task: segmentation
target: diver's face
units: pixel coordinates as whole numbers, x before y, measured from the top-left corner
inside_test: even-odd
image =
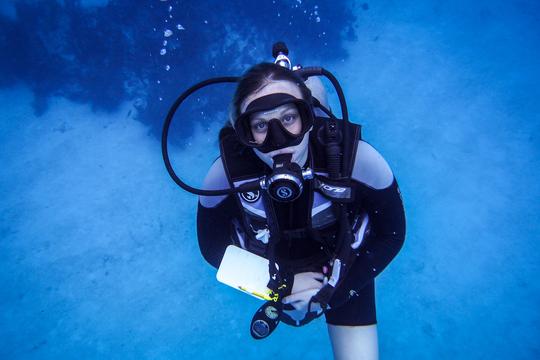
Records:
[[[268,131],[268,124],[270,120],[275,119],[279,120],[285,130],[294,135],[298,135],[302,129],[302,122],[296,105],[292,104],[285,104],[269,110],[258,112],[253,114],[250,119],[250,126],[251,132],[256,143],[261,144],[264,142]]]
[[[285,130],[294,135],[298,135],[302,130],[302,121],[296,105],[292,104],[285,104],[272,109],[255,113],[250,118],[250,127],[253,138],[257,144],[263,144],[268,131],[268,122],[273,119],[278,119],[281,123]],[[242,112],[244,112],[251,102],[261,97],[276,93],[284,93],[289,94],[299,99],[302,99],[302,94],[298,86],[293,82],[282,80],[278,80],[270,82],[258,91],[247,97],[242,104]]]

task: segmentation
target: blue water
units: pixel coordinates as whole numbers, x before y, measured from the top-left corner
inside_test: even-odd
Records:
[[[165,172],[160,153],[160,128],[169,105],[188,85],[211,76],[239,74],[253,63],[271,60],[271,42],[282,39],[289,45],[294,63],[323,66],[335,73],[344,87],[353,120],[363,124],[363,137],[377,148],[390,163],[401,186],[407,213],[408,231],[404,249],[377,280],[377,309],[381,359],[539,359],[539,264],[540,86],[540,5],[535,1],[454,1],[240,1],[11,1],[0,4],[0,164],[0,359],[53,358],[241,358],[245,359],[288,358],[325,359],[332,357],[324,320],[299,329],[282,326],[266,341],[254,342],[247,327],[260,302],[217,283],[214,270],[200,256],[195,233],[196,197],[179,190]],[[225,120],[232,88],[225,85],[207,91],[192,99],[175,120],[170,147],[177,172],[196,185],[218,152],[216,134]]]

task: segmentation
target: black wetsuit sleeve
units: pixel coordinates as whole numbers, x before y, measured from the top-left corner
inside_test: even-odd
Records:
[[[198,241],[201,253],[206,261],[214,267],[218,268],[228,245],[232,244],[231,232],[232,228],[231,224],[234,214],[237,214],[237,207],[235,202],[233,196],[229,196],[215,207],[211,208],[203,207],[199,201],[197,215],[197,229]]]
[[[404,208],[398,185],[394,177],[392,184],[388,188],[377,190],[359,183],[356,198],[360,201],[357,205],[362,207],[369,215],[371,230],[371,235],[365,239],[360,248],[357,256],[343,283],[339,285],[334,296],[338,303],[350,296],[351,290],[358,291],[383,271],[399,252],[404,243],[406,229]]]

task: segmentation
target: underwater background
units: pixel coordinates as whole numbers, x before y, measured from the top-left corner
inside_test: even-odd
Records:
[[[363,137],[387,159],[400,184],[407,214],[407,235],[403,249],[376,281],[379,344],[381,359],[540,359],[539,217],[540,213],[540,3],[536,1],[344,1],[272,0],[257,1],[3,0],[0,8],[0,359],[151,359],[276,358],[328,359],[333,356],[323,318],[303,328],[282,326],[266,341],[253,341],[249,334],[250,319],[261,302],[216,282],[215,271],[199,254],[195,223],[197,197],[180,190],[167,175],[161,156],[160,132],[168,108],[180,93],[196,82],[213,76],[238,75],[257,62],[272,61],[271,45],[280,39],[289,45],[291,61],[305,66],[320,65],[333,72],[344,88],[352,121],[363,124]],[[226,120],[233,85],[219,85],[197,93],[179,110],[171,130],[169,149],[177,174],[198,186],[218,152],[217,133]]]

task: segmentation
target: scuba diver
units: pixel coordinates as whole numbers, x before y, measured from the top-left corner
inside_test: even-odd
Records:
[[[166,167],[174,181],[187,191],[200,195],[197,216],[197,229],[200,251],[208,263],[221,271],[227,266],[245,266],[233,276],[240,277],[256,272],[247,256],[256,256],[264,260],[265,290],[250,292],[267,301],[255,312],[250,328],[251,335],[256,339],[262,339],[270,335],[280,322],[295,326],[302,326],[321,316],[325,315],[335,359],[378,359],[378,346],[374,280],[400,251],[405,239],[405,214],[397,182],[387,162],[375,148],[361,139],[360,126],[349,122],[345,98],[337,80],[331,73],[320,67],[292,67],[285,44],[276,42],[273,49],[275,63],[259,63],[239,77],[209,79],[194,86],[179,97],[168,114],[163,131],[162,148]],[[221,82],[238,83],[231,105],[229,122],[219,131],[220,154],[207,173],[202,189],[195,189],[185,184],[176,176],[168,158],[167,145],[168,128],[177,109],[184,99],[202,87]],[[340,101],[342,119],[337,118],[330,109],[322,81],[315,76],[324,76],[334,85]],[[247,292],[240,279],[236,287]],[[236,258],[228,253],[246,253]]]

